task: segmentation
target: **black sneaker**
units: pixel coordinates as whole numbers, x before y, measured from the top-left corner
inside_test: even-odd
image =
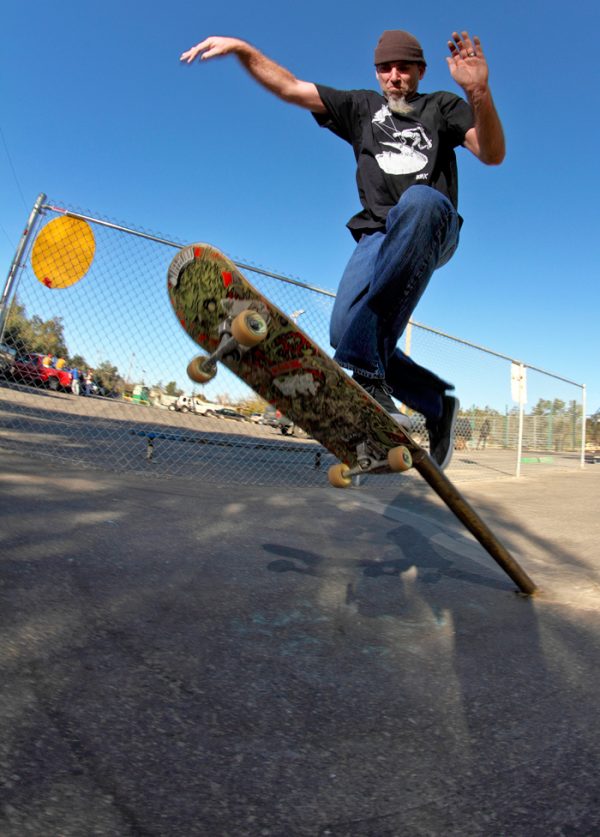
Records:
[[[359,373],[355,372],[353,375],[354,380],[382,406],[385,411],[390,414],[395,421],[401,426],[406,427],[410,426],[410,419],[406,416],[399,412],[398,408],[391,397],[392,389],[386,382],[384,378],[370,378]]]
[[[449,464],[453,454],[456,419],[459,411],[460,403],[456,397],[448,395],[443,395],[443,410],[441,418],[436,421],[426,420],[426,426],[429,434],[430,446],[430,455],[441,469],[445,469]]]
[[[386,383],[384,378],[373,378],[365,376],[355,372],[353,375],[354,380],[382,406],[388,413],[393,412],[397,412],[397,408],[391,397],[392,390]]]

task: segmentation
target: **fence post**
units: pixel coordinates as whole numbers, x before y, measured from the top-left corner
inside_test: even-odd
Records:
[[[586,393],[586,384],[582,384],[582,423],[581,446],[581,456],[580,467],[585,468],[585,459],[586,437],[587,430],[586,423],[586,411],[587,407],[586,400],[587,402]]]
[[[518,429],[517,452],[517,458],[516,477],[520,479],[521,471],[521,465],[523,442],[524,418],[524,406],[525,402],[523,390],[523,380],[525,372],[525,365],[520,362],[519,399],[519,416]]]
[[[21,260],[34,229],[38,216],[40,216],[42,207],[47,197],[44,193],[40,193],[38,196],[30,214],[26,227],[22,234],[10,266],[5,285],[0,300],[0,341],[4,333],[10,300],[13,289],[16,285],[20,268],[22,268]]]

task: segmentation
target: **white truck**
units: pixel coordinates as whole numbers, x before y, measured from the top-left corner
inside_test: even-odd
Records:
[[[174,402],[169,405],[168,409],[172,411],[176,411],[184,413],[191,412],[198,415],[214,415],[216,410],[221,409],[222,405],[218,403],[208,402],[197,397],[186,395],[181,395]]]

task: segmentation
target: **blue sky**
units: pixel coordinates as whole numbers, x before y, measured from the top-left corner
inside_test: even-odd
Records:
[[[3,6],[3,45],[0,57],[0,267],[3,281],[29,209],[38,193],[184,241],[209,240],[231,255],[333,291],[354,244],[344,224],[358,208],[351,148],[318,127],[309,114],[281,103],[247,78],[233,57],[192,66],[179,65],[179,54],[209,34],[227,34],[247,38],[302,78],[344,88],[374,86],[372,50],[383,28],[405,28],[418,35],[429,65],[420,90],[455,89],[445,61],[451,31],[466,28],[480,37],[491,68],[491,86],[507,135],[508,158],[500,168],[487,168],[460,149],[460,212],[465,218],[460,248],[451,263],[435,275],[414,316],[421,322],[588,385],[588,412],[600,409],[599,334],[600,303],[596,196],[600,185],[597,151],[600,128],[596,39],[600,23],[599,5],[591,0],[568,5],[556,2],[444,2],[368,8],[356,0],[330,2],[201,4],[184,0],[82,4],[67,0],[29,4],[10,1]]]

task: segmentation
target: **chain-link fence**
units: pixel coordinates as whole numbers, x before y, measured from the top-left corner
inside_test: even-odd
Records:
[[[167,268],[177,249],[185,244],[50,201],[40,195],[10,269],[0,304],[2,346],[0,353],[0,444],[12,450],[105,468],[230,483],[307,485],[324,484],[326,467],[334,460],[323,448],[258,399],[250,389],[223,367],[206,387],[191,384],[185,376],[186,365],[198,349],[177,322],[166,293]],[[511,360],[413,322],[402,347],[419,362],[455,383],[462,407],[457,426],[456,451],[448,474],[456,480],[509,475],[538,466],[578,466],[584,463],[584,387],[557,376],[528,367],[528,406],[522,410],[511,399]],[[252,283],[326,348],[333,294],[237,261]],[[37,242],[59,235],[49,223],[62,218],[80,222],[82,264],[61,263],[58,280]],[[413,417],[416,438],[428,443],[422,417]],[[381,484],[407,477],[379,478]]]
[[[413,322],[406,337],[412,355],[426,366],[430,365],[438,374],[454,382],[461,401],[461,410],[458,422],[454,468],[466,472],[471,464],[483,471],[509,472],[513,475],[530,472],[537,466],[580,467],[585,464],[585,386],[539,368]]]

